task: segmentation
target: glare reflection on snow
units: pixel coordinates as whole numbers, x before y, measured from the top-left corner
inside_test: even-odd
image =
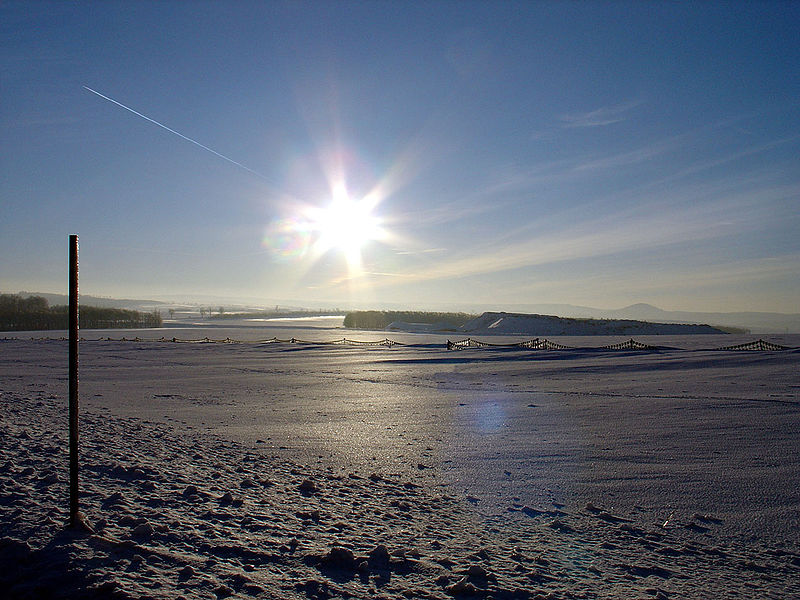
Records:
[[[482,433],[487,433],[494,432],[500,429],[505,425],[506,415],[505,411],[500,402],[497,401],[492,398],[482,399],[473,409],[471,417],[475,429]]]

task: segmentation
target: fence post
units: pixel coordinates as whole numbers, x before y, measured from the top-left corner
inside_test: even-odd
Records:
[[[79,522],[78,483],[78,360],[79,326],[78,273],[78,235],[69,235],[69,242],[69,440],[70,486],[69,521],[71,527],[76,527]]]

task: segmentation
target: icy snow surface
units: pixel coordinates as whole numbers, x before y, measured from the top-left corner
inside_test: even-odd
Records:
[[[67,342],[23,339],[0,341],[0,565],[0,586],[12,597],[224,598],[609,598],[784,598],[800,596],[800,352],[725,352],[700,350],[752,340],[752,336],[641,337],[641,342],[687,350],[636,351],[471,349],[447,352],[441,335],[390,335],[415,346],[370,348],[280,344],[183,344],[167,342],[84,341],[81,346],[81,508],[95,533],[67,530]],[[180,332],[177,337],[267,339],[264,328]],[[560,344],[595,347],[624,340],[619,338],[553,338]],[[276,336],[336,340],[342,333],[321,329]],[[102,332],[103,336],[173,337],[176,331]],[[800,347],[799,336],[770,336],[769,341]],[[348,339],[379,339],[384,335],[347,332]]]

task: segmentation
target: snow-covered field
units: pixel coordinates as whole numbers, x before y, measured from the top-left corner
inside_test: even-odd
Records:
[[[752,340],[757,336],[641,337],[645,343],[682,349],[656,351],[444,349],[445,336],[389,333],[390,338],[416,345],[372,348],[286,344],[184,344],[167,342],[89,341],[100,337],[258,339],[381,339],[384,334],[326,329],[225,327],[84,333],[81,349],[81,508],[94,532],[67,530],[67,342],[31,340],[41,332],[0,342],[0,566],[0,586],[9,597],[222,598],[536,598],[788,598],[800,595],[800,352],[720,352],[707,349]],[[561,344],[594,348],[623,338],[552,338]],[[769,341],[800,347],[800,336],[769,336]]]

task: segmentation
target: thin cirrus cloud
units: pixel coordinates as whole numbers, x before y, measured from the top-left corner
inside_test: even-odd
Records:
[[[652,160],[664,155],[680,151],[690,145],[706,142],[712,139],[723,129],[731,125],[733,119],[725,119],[649,142],[637,148],[614,154],[586,160],[574,166],[574,171],[585,171],[607,169],[633,165]]]
[[[593,172],[635,165],[657,159],[662,156],[679,151],[689,143],[703,139],[725,123],[719,123],[650,141],[635,148],[614,154],[609,155],[582,157],[572,157],[542,162],[528,167],[504,174],[473,195],[489,197],[498,194],[521,190],[543,184],[569,183],[577,177],[594,176]]]
[[[466,202],[462,199],[431,207],[412,213],[395,214],[392,220],[395,224],[413,223],[417,225],[422,224],[427,228],[465,220],[495,211],[510,203],[510,201],[503,201],[472,203]],[[470,200],[476,200],[473,196]]]
[[[694,165],[683,170],[676,174],[677,177],[681,177],[724,165],[738,160],[767,152],[781,146],[794,144],[800,140],[800,136],[790,136],[784,138],[778,139],[762,144],[746,148],[726,155],[722,157],[710,160]]]
[[[601,127],[617,123],[626,120],[628,112],[642,104],[642,100],[636,100],[615,105],[602,107],[587,112],[564,114],[558,118],[564,128],[582,128]]]
[[[728,174],[706,182],[686,182],[679,187],[663,187],[664,180],[674,181],[697,171],[718,166],[794,142],[796,138],[790,137],[738,150],[669,176],[615,192],[616,209],[605,218],[575,224],[565,229],[557,214],[545,216],[495,236],[491,244],[481,247],[468,244],[458,249],[460,255],[439,249],[436,263],[424,262],[391,274],[383,273],[382,281],[388,285],[482,275],[541,265],[637,251],[650,247],[711,240],[731,235],[757,227],[798,192],[796,185],[780,181],[780,171],[768,166],[736,176]],[[513,188],[544,179],[569,179],[576,175],[575,166],[554,164],[509,183]],[[676,149],[689,138],[696,136],[698,132],[688,132],[655,142],[635,152],[652,156]],[[446,210],[441,216],[458,215],[459,211]],[[546,233],[545,220],[555,227]],[[497,205],[485,203],[481,212]]]
[[[488,184],[479,194],[489,196],[496,194],[534,190],[541,185],[568,184],[592,177],[601,172],[658,160],[669,155],[677,156],[687,145],[695,147],[713,138],[716,131],[730,124],[727,120],[646,143],[636,148],[615,154],[581,159],[572,158],[540,164],[508,174]],[[725,166],[745,158],[764,154],[782,147],[797,144],[800,136],[789,136],[735,149],[724,154],[710,157],[689,164],[671,163],[660,175],[638,184],[627,190],[627,194],[651,195],[656,188],[668,189],[674,195],[674,183],[713,169]],[[616,191],[615,198],[626,196],[626,191]],[[780,168],[770,170],[770,177],[780,173]],[[735,178],[740,189],[743,182],[739,176]],[[724,180],[730,183],[735,180],[728,175]]]
[[[467,244],[460,248],[461,254],[439,252],[436,261],[419,262],[396,271],[392,277],[384,277],[371,285],[395,285],[437,280],[447,280],[491,274],[543,265],[637,252],[662,247],[667,254],[670,248],[728,238],[762,227],[767,216],[780,208],[787,198],[797,193],[797,186],[776,184],[769,179],[739,180],[743,188],[733,192],[725,182],[698,187],[691,186],[673,190],[666,196],[619,209],[603,217],[580,222],[568,227],[548,231],[525,231],[524,226],[500,244],[497,239],[482,245]]]
[[[610,290],[622,291],[631,295],[656,294],[661,298],[679,298],[703,293],[707,290],[715,290],[733,287],[740,290],[745,287],[754,285],[759,286],[792,278],[800,277],[800,255],[795,252],[757,259],[739,260],[734,258],[688,265],[669,262],[660,263],[655,272],[652,265],[644,271],[631,273],[629,268],[622,266],[612,272],[588,272],[582,269],[547,277],[539,276],[511,286],[503,285],[504,296],[509,299],[525,296],[534,297],[550,294],[570,294],[577,299],[588,290],[592,290],[591,297],[596,298],[599,290]]]
[[[683,288],[691,290],[727,285],[742,286],[748,283],[800,276],[800,255],[793,253],[743,261],[733,261],[728,264],[716,265],[711,269],[704,265],[689,268],[675,269],[670,273],[662,276],[650,283],[650,289],[679,289]]]
[[[585,171],[615,168],[633,165],[651,160],[661,155],[678,150],[685,142],[688,136],[685,134],[670,137],[633,150],[624,152],[609,156],[588,160],[574,166],[574,171]]]
[[[733,233],[734,226],[719,219],[718,210],[713,210],[706,207],[702,210],[689,210],[663,213],[657,216],[649,216],[628,220],[622,224],[610,224],[609,219],[587,222],[569,231],[562,231],[499,246],[476,248],[466,256],[457,257],[420,268],[398,272],[395,277],[385,278],[381,283],[390,285],[435,280],[449,280],[559,262],[614,254],[659,246],[700,241],[715,238]]]

